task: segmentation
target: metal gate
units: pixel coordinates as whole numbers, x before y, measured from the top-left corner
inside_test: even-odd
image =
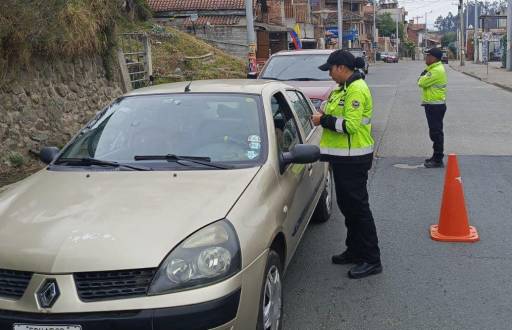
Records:
[[[150,39],[146,33],[123,33],[120,37],[120,44],[124,57],[130,81],[133,89],[149,86],[151,81],[152,71],[151,50]]]

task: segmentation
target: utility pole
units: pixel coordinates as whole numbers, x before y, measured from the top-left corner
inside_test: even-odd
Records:
[[[342,49],[343,47],[343,0],[339,0],[337,1],[338,27],[338,43],[339,49]]]
[[[377,51],[378,37],[376,27],[376,14],[377,0],[374,0],[373,7],[373,42],[372,46],[374,61],[376,64],[377,60]]]
[[[398,30],[399,25],[400,15],[400,11],[398,7],[398,2],[397,5],[397,9],[396,26],[396,49],[397,57],[399,57],[399,28]]]
[[[475,1],[474,16],[474,33],[473,37],[474,51],[474,63],[478,63],[478,44],[477,40],[478,20],[478,3],[479,2]]]
[[[465,50],[467,53],[468,36],[469,18],[469,2],[468,0],[466,7],[466,13],[465,30]]]
[[[245,0],[247,28],[248,53],[248,77],[252,76],[256,76],[257,72],[256,55],[256,37],[254,28],[253,5],[253,0]]]
[[[460,42],[459,46],[460,60],[460,65],[463,66],[465,65],[465,61],[464,56],[465,56],[464,43],[464,31],[463,4],[463,0],[460,0],[459,5],[459,11],[460,31]]]
[[[507,71],[512,71],[512,0],[508,0],[507,15],[507,54],[506,65]]]
[[[428,12],[425,12],[425,50],[427,49],[428,45],[428,23],[427,18]]]

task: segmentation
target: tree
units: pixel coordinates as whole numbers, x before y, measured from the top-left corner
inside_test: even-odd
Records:
[[[446,17],[440,16],[438,17],[434,23],[435,28],[439,31],[442,32],[454,32],[457,30],[458,16],[459,15],[453,15],[450,11]]]
[[[456,32],[448,32],[444,34],[441,40],[441,43],[443,47],[448,47],[450,43],[455,42],[457,38]]]
[[[377,20],[376,24],[379,31],[379,35],[386,37],[395,37],[396,29],[396,23],[392,18],[390,13],[385,13],[377,16]],[[399,22],[399,37],[402,41],[404,38],[404,24],[401,22]]]

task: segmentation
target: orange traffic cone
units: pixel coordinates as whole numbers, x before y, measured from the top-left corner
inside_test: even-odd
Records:
[[[479,236],[475,227],[469,225],[467,212],[465,204],[463,188],[456,155],[451,153],[448,158],[447,168],[445,174],[445,182],[439,221],[439,225],[431,225],[430,230],[430,235],[433,240],[449,242],[474,242],[479,241]]]

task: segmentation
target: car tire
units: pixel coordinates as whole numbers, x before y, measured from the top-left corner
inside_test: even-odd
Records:
[[[278,330],[282,329],[283,319],[283,306],[282,283],[282,274],[283,268],[279,254],[273,250],[270,250],[267,260],[260,296],[259,311],[258,317],[257,330]]]
[[[334,187],[334,182],[332,169],[333,168],[329,167],[328,174],[324,187],[324,189],[313,214],[312,221],[318,223],[323,223],[329,220],[331,216],[332,212],[333,205]]]

